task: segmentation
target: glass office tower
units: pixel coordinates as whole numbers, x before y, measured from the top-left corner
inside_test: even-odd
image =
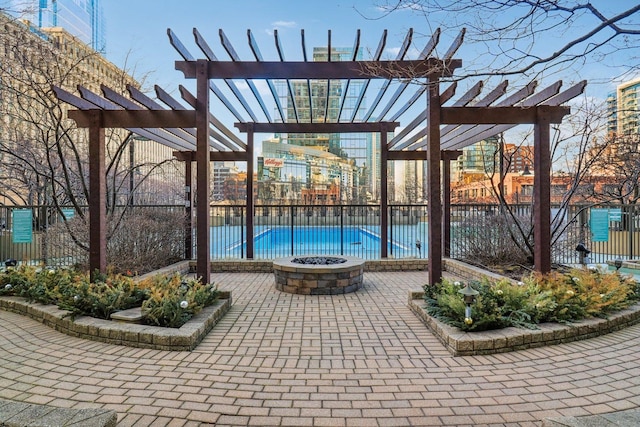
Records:
[[[71,34],[90,46],[98,52],[105,53],[106,44],[104,18],[102,10],[101,0],[9,0],[8,10],[10,14],[19,18],[29,20],[33,26],[38,28],[61,27]]]

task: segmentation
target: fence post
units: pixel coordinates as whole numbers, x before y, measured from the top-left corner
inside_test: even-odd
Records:
[[[344,255],[344,219],[343,214],[342,205],[340,205],[340,255]]]
[[[244,233],[245,229],[245,222],[244,220],[245,216],[244,212],[245,212],[244,206],[240,206],[240,210],[241,216],[240,220],[241,224],[240,230],[241,234],[240,245],[241,253],[241,257],[239,258],[243,259],[244,257],[244,245],[243,243],[245,239]]]
[[[290,206],[290,215],[291,223],[290,227],[291,233],[291,247],[290,255],[294,257],[294,226],[295,220],[294,216],[295,212],[294,205]]]
[[[390,213],[389,218],[389,230],[390,228],[388,241],[387,243],[386,241],[387,246],[389,241],[390,242],[393,242],[393,219],[394,215],[393,206],[390,205],[389,208]],[[394,256],[393,255],[393,244],[391,244],[390,247],[390,255]]]
[[[629,251],[629,258],[630,260],[634,258],[634,236],[635,232],[634,215],[635,207],[636,206],[632,205],[628,207],[628,216],[627,214],[628,219]]]

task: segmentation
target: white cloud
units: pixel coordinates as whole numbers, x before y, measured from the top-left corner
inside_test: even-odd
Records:
[[[297,27],[297,23],[294,21],[276,21],[271,24],[274,28],[279,28],[277,29],[284,28],[293,28]]]
[[[273,36],[274,32],[274,29],[277,29],[279,31],[286,29],[290,29],[295,28],[298,26],[297,22],[293,21],[285,21],[279,20],[281,21],[276,21],[271,23],[272,28],[265,29],[265,31],[269,36]]]
[[[400,47],[388,47],[390,48],[385,48],[383,57],[384,56],[395,59],[400,51]]]

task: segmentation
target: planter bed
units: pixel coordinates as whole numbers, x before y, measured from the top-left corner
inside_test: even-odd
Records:
[[[85,316],[77,316],[74,321],[68,316],[69,312],[60,309],[54,305],[45,305],[37,303],[29,303],[22,297],[0,297],[0,308],[27,316],[68,335],[113,344],[160,350],[188,351],[194,349],[229,309],[232,303],[231,293],[221,291],[219,299],[216,303],[202,310],[180,328],[169,328],[128,323],[124,323]]]
[[[465,332],[455,327],[448,325],[429,315],[425,309],[424,292],[409,292],[409,307],[437,337],[452,355],[457,356],[494,354],[569,342],[591,338],[619,330],[640,322],[640,303],[626,309],[612,314],[606,318],[592,318],[569,324],[546,323],[538,325],[539,329],[530,330],[511,327],[494,330],[478,332]]]

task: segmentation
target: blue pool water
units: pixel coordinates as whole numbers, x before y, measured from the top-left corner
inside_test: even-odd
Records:
[[[260,226],[255,228],[254,249],[254,259],[270,259],[287,256],[310,255],[340,255],[355,256],[367,259],[380,259],[380,235],[378,226],[299,226],[293,228],[289,226]],[[426,257],[426,245],[427,237],[426,222],[416,225],[400,225],[389,229],[389,242],[387,251],[390,257],[398,258],[415,257]],[[225,227],[211,227],[211,255],[213,259],[226,258],[246,258],[246,237],[242,228],[237,226],[227,226]],[[418,239],[421,244],[420,252],[415,246]]]

